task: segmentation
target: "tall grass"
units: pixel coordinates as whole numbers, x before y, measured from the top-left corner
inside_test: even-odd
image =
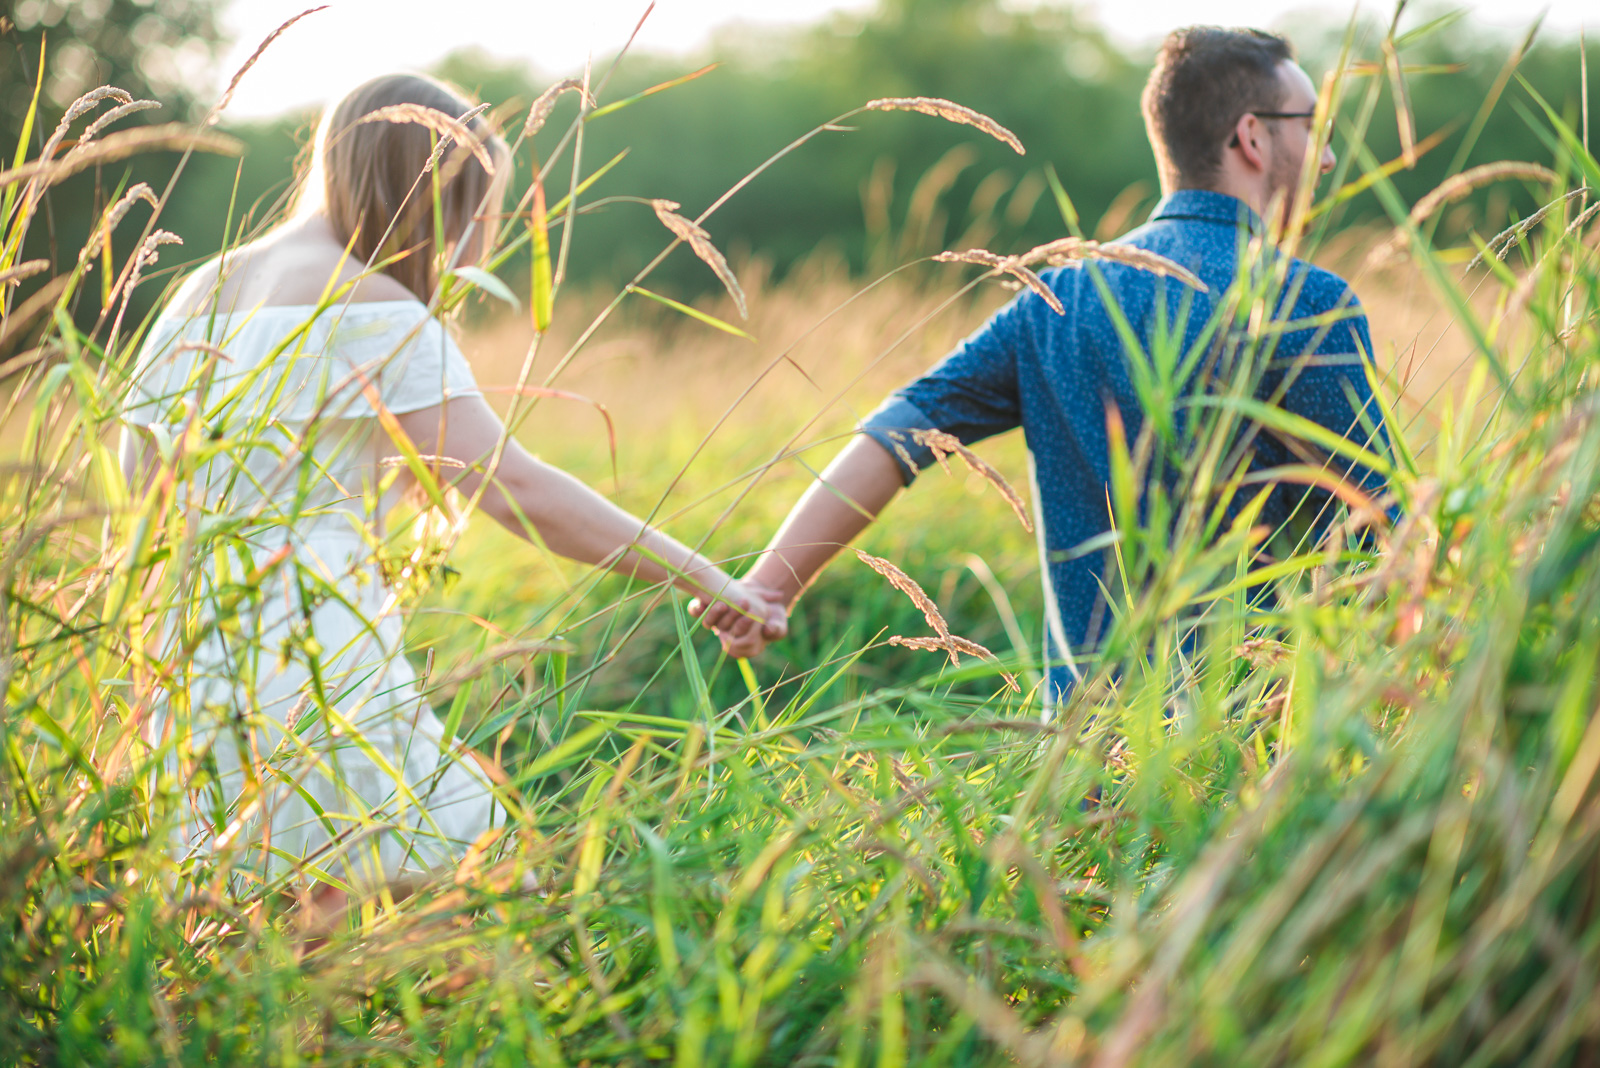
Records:
[[[1387,198],[1401,249],[1470,347],[1471,364],[1448,404],[1391,416],[1393,514],[1261,561],[1247,495],[1215,462],[1253,421],[1292,438],[1306,429],[1245,403],[1266,354],[1258,334],[1238,335],[1234,373],[1169,438],[1126,441],[1114,472],[1116,616],[1098,668],[1054,720],[1001,684],[995,663],[886,647],[887,636],[925,634],[920,613],[866,568],[846,559],[809,598],[776,659],[732,665],[697,637],[675,598],[595,573],[509,562],[488,534],[450,553],[460,527],[381,547],[409,566],[412,644],[442,717],[501,765],[514,823],[408,897],[375,892],[333,930],[308,939],[298,923],[304,886],[327,871],[262,882],[171,847],[188,768],[174,742],[147,747],[140,723],[186,689],[191,666],[161,621],[174,611],[220,626],[273,577],[269,560],[224,597],[205,593],[194,563],[228,541],[225,501],[206,525],[173,501],[206,450],[243,449],[262,428],[246,419],[223,441],[177,438],[147,490],[124,482],[112,448],[141,326],[79,331],[66,313],[76,289],[108,279],[113,299],[137,280],[76,267],[28,303],[5,296],[6,433],[19,452],[3,470],[0,748],[0,1048],[16,1063],[1347,1064],[1581,1064],[1600,1058],[1600,802],[1596,667],[1600,662],[1600,430],[1592,381],[1600,362],[1600,275],[1587,193],[1570,198],[1469,272],[1436,249],[1360,144],[1379,100],[1373,80],[1330,82],[1326,98],[1350,89],[1340,155]],[[706,532],[723,556],[749,551],[815,453],[848,425],[849,384],[906,333],[871,293],[816,329],[842,339],[814,400],[791,391],[735,409],[719,431],[619,420],[623,457],[621,494]],[[957,632],[985,643],[1026,680],[1038,670],[1039,601],[1028,574],[1029,544],[1001,498],[975,481],[956,506],[951,486],[900,502],[869,544],[932,590]],[[536,328],[511,377],[522,387],[604,344],[623,309],[563,325],[583,304],[559,289],[563,245],[582,230],[577,194],[541,240],[550,269],[525,306]],[[1600,167],[1559,113],[1525,105],[1549,147],[1547,201],[1600,183]],[[1145,355],[1152,411],[1181,393],[1185,352],[1164,342]],[[607,472],[600,417],[577,408],[551,425],[590,427],[553,450]],[[37,203],[15,172],[3,177],[6,271]],[[760,341],[749,362],[787,375],[791,332],[765,332],[762,289],[747,282]],[[1274,300],[1284,278],[1265,269],[1222,302],[1223,322]],[[579,185],[584,108],[561,158]],[[995,460],[1016,472],[1015,442]],[[1248,596],[1270,577],[1273,602]]]

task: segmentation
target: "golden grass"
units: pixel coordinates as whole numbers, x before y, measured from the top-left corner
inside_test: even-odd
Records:
[[[23,181],[33,181],[38,189],[57,182],[92,167],[155,151],[202,151],[225,155],[242,155],[242,143],[235,138],[214,132],[199,132],[192,126],[181,122],[159,125],[138,127],[118,132],[102,140],[80,145],[59,160],[31,162],[0,173],[0,188]]]
[[[1025,264],[1044,262],[1053,267],[1095,259],[1117,262],[1162,276],[1174,277],[1200,292],[1207,292],[1208,288],[1194,273],[1168,258],[1142,248],[1068,236],[1036,247],[1021,255],[1020,259]]]
[[[1561,180],[1556,173],[1538,164],[1516,161],[1500,161],[1477,166],[1451,176],[1417,202],[1409,214],[1410,227],[1414,228],[1429,218],[1443,205],[1463,197],[1481,186],[1500,181],[1519,179],[1550,184]],[[1397,255],[1405,246],[1408,239],[1408,227],[1397,227],[1387,241],[1374,247],[1368,259],[1369,265],[1381,265]]]
[[[947,639],[928,637],[908,637],[896,635],[889,638],[889,644],[919,651],[945,651],[954,661],[958,652],[998,663],[995,653],[978,643],[953,634]],[[1013,693],[1022,694],[1022,689],[1015,676],[1009,672],[1000,669],[1000,674]]]
[[[205,120],[204,125],[214,125],[230,102],[241,81],[271,45],[285,32],[296,23],[307,16],[327,9],[329,5],[322,5],[307,9],[293,16],[282,23],[263,40],[232,76],[224,92]]]
[[[977,473],[998,490],[1027,532],[1032,533],[1034,528],[1024,500],[999,471],[958,440],[955,436],[939,430],[916,430],[912,432],[913,440],[927,447],[933,452],[935,459],[948,474],[947,456],[956,455],[973,471]]]
[[[959,648],[947,622],[937,606],[918,583],[903,572],[896,564],[855,548],[854,553],[865,564],[889,581],[891,585],[908,597],[924,615],[929,625],[938,635],[935,646],[945,651],[954,665],[960,665]]]
[[[681,206],[678,202],[662,199],[653,199],[651,203],[655,213],[664,226],[680,240],[688,244],[695,255],[710,267],[735,303],[741,319],[749,319],[747,300],[738,280],[723,254],[714,245],[708,232],[697,223],[678,214],[676,210]]]
[[[584,95],[586,103],[593,107],[593,96],[588,96],[581,80],[577,78],[568,78],[554,84],[542,92],[530,108],[522,133],[524,139],[533,136],[542,128],[553,110],[560,96],[569,91],[576,91]]]
[[[436,109],[413,103],[404,103],[379,108],[365,115],[358,121],[358,125],[379,122],[422,125],[439,136],[442,144],[447,141],[453,141],[469,151],[490,175],[496,174],[495,164],[483,143],[487,136],[476,136],[466,124],[488,107],[483,105],[458,118],[450,116]]]
[[[1014,133],[990,117],[971,108],[946,99],[927,97],[908,97],[904,98],[880,98],[868,102],[861,110],[876,111],[910,111],[942,118],[948,121],[975,127],[1012,148],[1019,155],[1025,154],[1025,148]]]
[[[132,100],[109,110],[98,117],[81,134],[79,142],[80,145],[90,142],[108,127],[128,115],[144,111],[158,109],[163,106],[156,100]]]

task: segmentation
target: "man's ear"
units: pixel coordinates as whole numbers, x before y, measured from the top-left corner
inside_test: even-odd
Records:
[[[1253,114],[1247,113],[1240,117],[1227,144],[1228,149],[1238,151],[1246,163],[1254,170],[1265,172],[1267,165],[1262,148],[1262,141],[1265,135],[1265,128],[1259,119]]]

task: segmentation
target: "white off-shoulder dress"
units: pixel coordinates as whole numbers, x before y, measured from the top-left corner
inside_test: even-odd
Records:
[[[125,421],[143,432],[148,449],[192,457],[176,503],[187,517],[189,540],[168,563],[191,581],[164,632],[169,667],[178,681],[149,735],[186,779],[181,848],[200,858],[225,854],[236,868],[271,878],[313,870],[363,882],[452,865],[503,813],[475,756],[445,734],[403,652],[401,605],[379,569],[383,517],[410,480],[383,419],[479,392],[464,356],[441,324],[416,300],[333,306],[265,306],[202,317],[163,316],[153,324],[136,364]]]

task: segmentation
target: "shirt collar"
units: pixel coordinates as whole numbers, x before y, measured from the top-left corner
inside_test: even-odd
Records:
[[[1242,222],[1253,232],[1262,229],[1262,221],[1259,215],[1241,200],[1230,195],[1203,189],[1180,189],[1163,197],[1150,217],[1152,221],[1166,219],[1194,219],[1236,226]]]

